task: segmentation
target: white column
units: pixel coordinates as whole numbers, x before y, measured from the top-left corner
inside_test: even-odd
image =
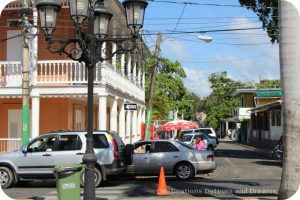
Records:
[[[141,131],[142,117],[142,107],[140,106],[139,105],[138,109],[137,113],[138,111],[137,122],[137,130],[138,138],[142,137],[141,136]]]
[[[142,109],[142,123],[146,123],[145,122],[146,108],[144,106]]]
[[[128,57],[127,70],[127,77],[131,80],[132,77],[131,72],[131,55],[132,54],[128,53]]]
[[[137,110],[134,110],[132,114],[132,133],[133,133],[132,137],[133,141],[132,139],[133,142],[137,141]]]
[[[33,37],[35,38],[31,38],[31,45],[30,56],[30,81],[31,85],[37,85],[37,64],[38,46],[38,37]],[[38,12],[34,5],[33,10],[33,22],[36,27],[37,27],[38,23]],[[32,32],[38,31],[37,28],[31,28],[35,31]]]
[[[145,72],[143,67],[142,78],[142,88],[145,89]]]
[[[99,95],[98,106],[98,129],[101,130],[107,130],[107,95]]]
[[[124,101],[122,101],[119,107],[119,131],[118,129],[119,137],[120,135],[125,143],[126,136],[125,123],[125,116]]]
[[[115,54],[112,58],[112,64],[114,68],[115,71],[116,69],[116,64],[117,58],[117,54]],[[114,42],[112,45],[112,52],[116,52],[117,48],[117,46]]]
[[[137,76],[136,78],[137,72],[136,74],[137,61],[136,57],[137,57],[135,53],[133,61],[133,72],[132,77],[135,84],[137,81]]]
[[[36,95],[31,97],[32,101],[32,112],[31,129],[31,138],[33,138],[39,136],[40,132],[40,126],[39,128],[40,122],[40,96],[38,95]]]
[[[106,64],[103,62],[98,64],[100,64],[100,81],[102,85],[106,85],[106,66],[105,68]]]
[[[118,97],[115,97],[112,102],[111,106],[110,115],[110,130],[112,131],[116,131],[116,132],[118,131],[117,126],[117,116],[118,118],[117,113]]]
[[[137,82],[138,86],[141,87],[141,69],[140,60],[138,63],[138,67],[137,65],[138,69]]]
[[[127,138],[128,137],[129,139],[128,140],[126,139],[126,141],[127,143],[131,143],[132,142],[131,133],[132,133],[131,130],[131,116],[132,118],[131,113],[131,111],[126,111],[126,137]]]
[[[121,56],[121,71],[123,76],[125,76],[125,56],[124,52]]]

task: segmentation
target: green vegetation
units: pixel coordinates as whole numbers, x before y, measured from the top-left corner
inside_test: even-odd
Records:
[[[179,61],[173,62],[165,58],[160,58],[158,67],[157,68],[157,73],[155,85],[155,91],[153,99],[153,111],[152,120],[168,120],[168,115],[170,111],[177,111],[179,119],[183,116],[184,119],[189,120],[197,121],[196,114],[198,112],[203,112],[207,115],[204,124],[206,126],[210,126],[214,128],[218,127],[222,119],[227,118],[232,116],[232,111],[234,108],[239,106],[239,99],[236,97],[232,97],[232,93],[237,89],[246,88],[280,88],[280,80],[263,80],[255,84],[248,82],[243,82],[234,80],[229,77],[226,71],[214,73],[208,77],[211,87],[211,93],[206,97],[202,98],[193,92],[191,92],[184,86],[183,79],[187,76]],[[146,80],[146,103],[148,100],[150,82],[151,68],[153,65],[153,57],[149,56],[145,66]]]
[[[251,10],[256,13],[262,23],[262,27],[267,30],[267,32],[270,38],[272,43],[277,42],[279,42],[279,34],[278,7],[278,0],[239,0],[240,4],[243,6],[248,6],[247,9]]]

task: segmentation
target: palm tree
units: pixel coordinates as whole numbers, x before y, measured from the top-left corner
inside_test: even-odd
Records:
[[[279,0],[279,5],[280,47],[280,66],[283,95],[283,107],[282,105],[283,113],[283,136],[284,152],[282,176],[278,199],[286,199],[292,196],[298,189],[300,181],[300,158],[299,154],[300,150],[300,53],[300,25],[299,27],[300,19],[300,9],[299,0]]]

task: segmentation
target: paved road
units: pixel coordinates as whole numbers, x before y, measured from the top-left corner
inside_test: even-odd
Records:
[[[156,197],[157,181],[157,177],[124,177],[112,180],[106,183],[101,187],[97,188],[96,195],[99,199],[107,199],[111,200],[118,199],[139,199],[143,198],[148,199],[168,198],[177,199],[192,199],[202,197],[202,199],[255,199],[259,198],[276,199],[278,191],[281,173],[281,162],[270,159],[268,155],[261,152],[257,152],[234,143],[226,142],[221,142],[215,153],[215,157],[218,167],[214,173],[207,175],[198,176],[193,180],[184,182],[178,181],[173,177],[167,177],[167,184],[170,195],[166,197]],[[25,182],[20,186],[5,190],[5,193],[16,199],[23,199],[27,198],[39,200],[48,200],[57,199],[55,185],[55,181],[36,181],[34,182]]]

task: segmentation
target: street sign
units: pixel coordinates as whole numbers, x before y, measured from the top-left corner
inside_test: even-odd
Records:
[[[124,106],[125,110],[137,110],[137,104],[131,103],[125,103]]]

